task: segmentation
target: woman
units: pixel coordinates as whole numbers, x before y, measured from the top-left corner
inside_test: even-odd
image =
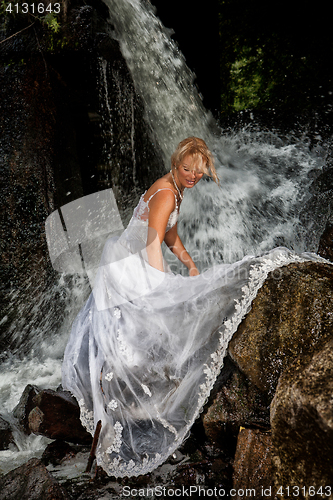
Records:
[[[270,271],[289,262],[303,261],[311,257],[300,257],[283,248],[279,248],[262,257],[247,257],[233,264],[222,264],[199,275],[196,265],[184,247],[177,233],[177,219],[185,188],[192,189],[206,173],[218,182],[211,154],[203,140],[191,137],[180,143],[171,159],[172,170],[153,184],[141,197],[127,228],[119,238],[111,238],[106,243],[92,294],[74,322],[71,335],[65,353],[63,368],[63,386],[72,392],[79,402],[82,422],[93,435],[97,421],[103,422],[96,453],[97,463],[110,475],[119,477],[138,475],[149,472],[166,460],[182,442],[202,409],[222,366],[228,342],[250,307],[251,302]],[[189,278],[171,273],[162,255],[161,245],[163,241],[189,270]]]
[[[169,173],[156,181],[144,195],[143,200],[149,210],[147,248],[149,264],[161,271],[165,271],[161,248],[163,240],[174,254],[189,270],[189,276],[195,276],[199,274],[196,266],[181,241],[177,232],[177,219],[185,188],[192,189],[200,180],[204,174],[213,176],[214,182],[218,182],[212,155],[204,141],[198,138],[190,137],[179,144],[171,159],[172,167]]]

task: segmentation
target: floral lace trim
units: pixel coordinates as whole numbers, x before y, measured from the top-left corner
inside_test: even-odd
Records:
[[[112,399],[108,404],[107,407],[113,411],[115,411],[118,406],[118,404],[116,400]]]
[[[134,211],[132,219],[136,219],[142,222],[148,222],[149,207],[149,203],[150,199],[148,201],[144,201],[144,196],[146,192],[141,196],[138,204]],[[175,197],[176,205],[174,211],[170,215],[167,224],[166,228],[166,232],[170,230],[177,222],[179,213],[178,210],[178,205],[176,195]],[[145,214],[146,218],[142,218]],[[155,194],[159,191],[158,189]]]
[[[142,384],[141,385],[141,386],[144,392],[150,397],[152,397],[152,394],[150,390],[146,385]]]
[[[124,462],[122,458],[119,455],[112,460],[109,460],[106,453],[97,452],[96,455],[97,464],[105,470],[109,476],[123,477],[130,476],[138,476],[145,473],[153,470],[160,465],[165,461],[166,457],[156,453],[155,457],[151,458],[147,455],[139,464],[133,460],[131,460],[128,462]]]
[[[113,372],[108,372],[110,373],[105,374],[105,380],[109,382],[113,379]]]
[[[110,454],[114,452],[119,453],[121,447],[122,441],[122,434],[123,426],[119,423],[121,422],[115,422],[114,427],[115,435],[114,440],[111,446],[107,448],[106,452],[104,453],[109,454]]]
[[[121,315],[121,311],[119,307],[114,307],[113,314],[113,316],[117,318],[118,319],[120,319],[122,314]]]
[[[117,336],[116,336],[118,343],[119,347],[119,351],[122,353],[129,363],[132,363],[133,361],[133,356],[131,351],[125,340],[124,336],[120,330],[119,328],[117,331]]]
[[[156,419],[168,430],[176,436],[177,439],[178,437],[178,433],[174,426],[171,425],[168,421],[161,417],[161,416],[158,410],[157,405],[154,405],[154,407],[156,411]]]
[[[80,419],[83,425],[87,430],[87,431],[93,435],[95,430],[94,425],[94,412],[87,409],[85,405],[85,403],[83,399],[82,399],[78,401],[78,402],[80,409]]]

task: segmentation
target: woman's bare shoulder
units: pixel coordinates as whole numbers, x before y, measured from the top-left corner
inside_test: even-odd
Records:
[[[151,187],[147,190],[144,197],[144,201],[148,202],[149,198],[150,198],[156,194],[159,198],[167,199],[172,197],[174,200],[175,190],[173,186],[168,179],[168,178],[167,174],[154,182]]]

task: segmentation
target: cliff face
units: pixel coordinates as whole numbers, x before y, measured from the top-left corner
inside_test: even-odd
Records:
[[[124,222],[128,220],[130,206],[151,181],[152,173],[162,168],[158,150],[144,121],[142,104],[134,89],[133,83],[116,41],[111,36],[112,27],[108,22],[108,10],[102,2],[96,1],[93,7],[81,2],[61,2],[61,12],[57,18],[58,32],[53,31],[42,16],[35,17],[20,13],[7,13],[0,16],[2,27],[0,82],[0,120],[1,126],[0,149],[1,198],[0,237],[1,260],[0,267],[1,288],[0,293],[8,323],[2,324],[3,334],[1,344],[3,349],[14,349],[26,341],[26,336],[18,342],[11,340],[14,335],[8,335],[8,324],[26,315],[36,302],[36,296],[42,297],[54,279],[54,273],[50,266],[45,236],[45,220],[50,213],[69,202],[91,193],[112,187]],[[42,320],[36,312],[35,324]],[[22,329],[21,324],[12,328],[18,331]],[[15,292],[15,301],[10,299]]]
[[[57,294],[37,311],[32,308],[38,296],[42,296],[54,278],[47,254],[44,223],[49,214],[66,203],[96,191],[113,187],[124,222],[128,216],[128,200],[141,193],[161,169],[161,155],[143,118],[143,109],[117,43],[111,36],[112,27],[106,21],[108,14],[102,2],[95,1],[93,6],[63,2],[59,34],[54,33],[44,24],[22,16],[2,17],[3,38],[12,37],[0,45],[1,57],[4,63],[0,70],[1,176],[0,262],[1,298],[4,304],[3,314],[14,326],[10,338],[6,322],[2,323],[1,349],[18,348],[17,333],[21,324],[30,325],[42,321],[46,308],[54,308],[54,323],[48,326],[51,333],[62,313],[61,298]],[[178,467],[174,484],[223,484],[226,489],[232,485],[238,488],[254,487],[258,488],[304,486],[298,497],[308,497],[310,487],[329,486],[333,473],[330,455],[333,444],[332,375],[332,332],[333,274],[331,265],[307,263],[288,266],[269,276],[231,342],[225,367],[201,419],[194,427],[191,437],[181,451],[188,453],[191,461]],[[321,241],[320,251],[324,257],[332,259],[332,228],[328,225]],[[40,404],[29,391],[29,402],[23,402],[20,417],[27,425],[29,415]],[[2,448],[13,445],[10,424],[1,418]],[[29,329],[18,341],[29,350],[31,346],[30,333]],[[22,477],[38,466],[44,475],[45,469],[37,461],[21,472]],[[78,450],[67,448],[59,461]],[[10,498],[3,488],[0,497]],[[149,484],[150,478],[143,478],[141,484]],[[42,411],[43,415],[52,416],[52,411]],[[94,499],[94,485],[88,487]],[[11,484],[9,476],[1,485]],[[41,415],[36,409],[31,418]],[[14,307],[10,299],[15,293]]]

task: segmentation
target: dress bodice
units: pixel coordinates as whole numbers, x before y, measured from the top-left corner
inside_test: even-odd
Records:
[[[166,232],[170,230],[177,222],[179,213],[179,209],[176,194],[169,188],[160,188],[152,195],[151,195],[147,201],[144,201],[144,197],[146,193],[146,190],[141,196],[138,204],[134,210],[133,219],[145,222],[148,224],[149,214],[149,203],[152,198],[160,191],[165,190],[170,190],[174,194],[175,200],[175,208],[169,217],[166,228]]]

